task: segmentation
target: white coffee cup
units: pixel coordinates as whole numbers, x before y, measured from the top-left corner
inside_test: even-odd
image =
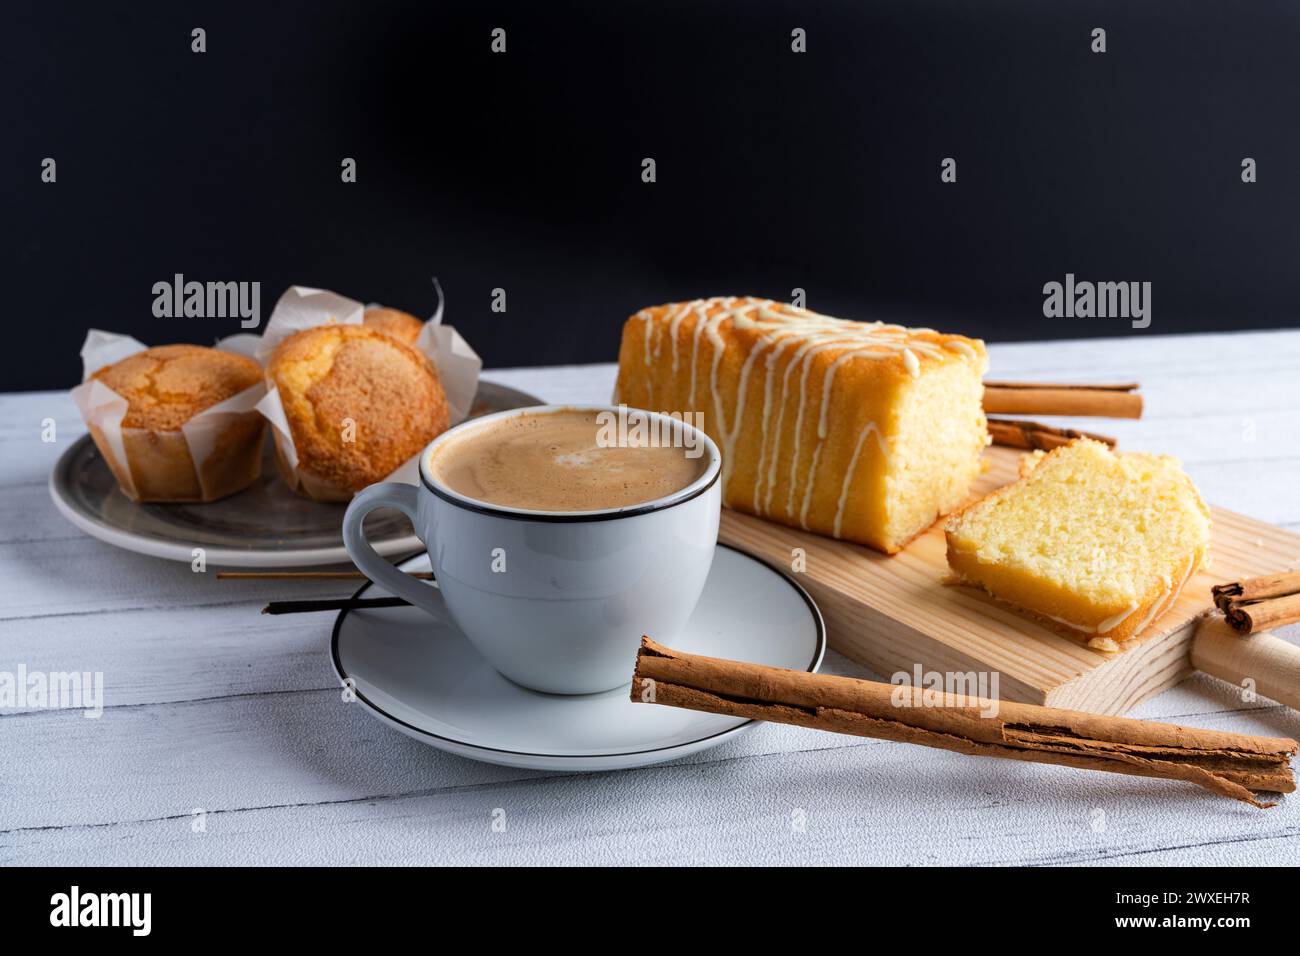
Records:
[[[386,482],[366,488],[353,499],[343,520],[343,540],[355,565],[374,582],[429,614],[451,618],[487,662],[512,681],[535,690],[560,694],[585,694],[609,690],[630,682],[641,635],[669,644],[696,607],[712,562],[720,521],[720,452],[703,431],[668,415],[623,408],[624,413],[649,415],[658,433],[702,450],[708,465],[697,480],[665,497],[625,508],[575,512],[534,511],[481,502],[453,491],[433,478],[428,464],[439,445],[456,434],[515,415],[577,410],[620,414],[616,406],[549,406],[504,411],[465,422],[434,440],[420,456],[420,486]],[[363,534],[364,516],[378,507],[396,508],[408,517],[429,554],[438,588],[401,573],[376,553]]]

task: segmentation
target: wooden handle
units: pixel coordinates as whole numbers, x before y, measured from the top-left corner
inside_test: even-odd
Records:
[[[1201,620],[1192,643],[1191,660],[1195,668],[1240,687],[1248,680],[1253,681],[1253,692],[1300,711],[1300,647],[1267,633],[1243,635],[1233,630],[1220,615],[1213,614]]]

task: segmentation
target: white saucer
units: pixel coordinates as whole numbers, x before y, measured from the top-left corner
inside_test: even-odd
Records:
[[[390,726],[437,749],[486,762],[524,768],[581,771],[623,769],[671,760],[712,747],[753,725],[755,721],[630,702],[628,685],[600,694],[570,697],[533,692],[511,682],[487,665],[458,630],[410,606],[342,611],[335,623],[331,644],[333,665],[341,681],[351,679],[359,705]],[[675,648],[688,652],[816,672],[827,646],[822,616],[809,595],[784,572],[729,546],[719,544],[702,597],[684,632],[671,642]],[[404,570],[428,570],[427,554],[400,564]],[[377,597],[388,593],[369,583],[356,596]]]

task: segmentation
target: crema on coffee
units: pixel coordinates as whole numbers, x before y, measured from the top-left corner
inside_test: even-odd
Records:
[[[579,409],[564,409],[556,411],[518,414],[460,428],[432,450],[428,468],[436,482],[463,496],[490,504],[526,510],[570,512],[615,509],[638,505],[674,494],[700,478],[710,466],[710,456],[665,443],[635,443],[635,435],[620,442],[609,441],[613,430],[598,416],[611,414]]]

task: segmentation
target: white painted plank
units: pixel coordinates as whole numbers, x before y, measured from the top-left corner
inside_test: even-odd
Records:
[[[0,831],[45,826],[101,825],[169,817],[194,807],[227,810],[408,794],[540,776],[531,772],[495,768],[439,753],[378,724],[354,703],[344,703],[329,670],[323,637],[308,627],[291,634],[280,633],[276,653],[257,659],[256,673],[238,674],[240,662],[251,672],[254,659],[205,644],[195,645],[189,662],[161,661],[153,674],[138,664],[105,671],[107,708],[95,720],[72,711],[0,716],[0,759],[5,759],[7,802],[0,809]],[[1203,677],[1144,705],[1137,715],[1244,732],[1300,735],[1300,716],[1284,708],[1256,704],[1246,711],[1230,687]],[[1022,771],[1018,764],[971,760],[950,766],[953,779],[930,803],[932,811],[960,810],[982,793],[1013,794]],[[768,727],[690,762],[727,762],[746,755],[855,746],[862,742],[797,728]],[[86,658],[70,650],[33,657],[31,666],[68,669],[67,655]],[[1165,801],[1159,786],[1133,795],[1132,806],[1154,809]],[[827,671],[865,676],[865,670],[835,654]],[[929,764],[941,755],[909,746],[912,761]],[[149,678],[170,672],[162,687],[146,688]],[[140,699],[151,695],[173,701],[153,704]],[[1112,785],[1128,788],[1130,782],[1114,777]]]
[[[843,746],[804,752],[741,757],[718,748],[713,759],[626,772],[500,781],[493,768],[479,767],[479,782],[449,790],[388,795],[383,777],[403,758],[420,765],[435,786],[441,759],[415,753],[363,751],[365,726],[331,725],[329,730],[350,735],[348,753],[320,749],[320,733],[307,726],[318,710],[297,700],[267,717],[285,721],[284,736],[304,735],[287,769],[283,753],[246,757],[262,771],[256,793],[267,803],[231,813],[222,804],[230,787],[209,769],[214,755],[202,738],[179,759],[157,753],[141,776],[128,766],[119,788],[156,789],[153,776],[165,765],[173,797],[168,812],[143,822],[0,832],[0,859],[9,864],[49,862],[233,864],[253,859],[275,864],[451,863],[872,864],[932,864],[1154,862],[1192,845],[1203,862],[1300,862],[1300,814],[1295,803],[1263,812],[1197,792],[1186,785],[932,753],[924,761],[904,745],[841,738]],[[293,768],[307,770],[325,782],[334,800],[306,806],[290,798]],[[191,810],[207,808],[206,831],[193,833]],[[504,810],[506,831],[492,832],[492,813]],[[94,787],[95,800],[114,795]]]

